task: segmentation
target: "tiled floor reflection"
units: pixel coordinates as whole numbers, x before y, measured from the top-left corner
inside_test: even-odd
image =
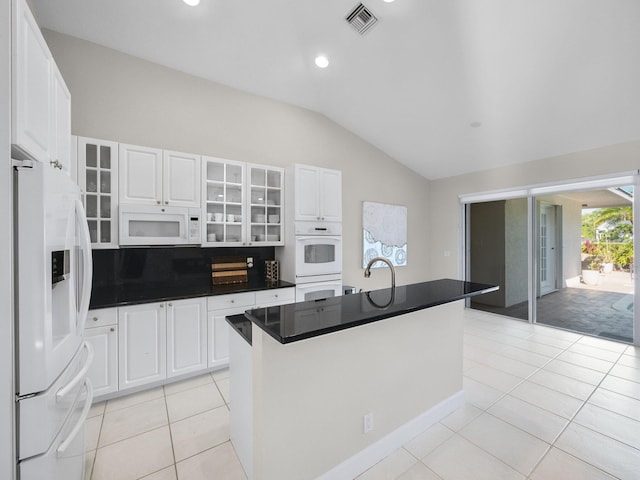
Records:
[[[464,386],[467,404],[426,431],[361,475],[357,480],[471,480],[520,479],[543,480],[574,479],[640,479],[640,348],[527,323],[475,310],[466,310],[465,315]],[[126,479],[167,480],[246,479],[229,439],[229,372],[226,370],[95,405],[86,425],[88,447],[86,479],[122,480]]]

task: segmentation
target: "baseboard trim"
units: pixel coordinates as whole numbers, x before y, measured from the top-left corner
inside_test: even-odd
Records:
[[[352,480],[418,435],[460,407],[464,404],[464,392],[461,390],[408,422],[343,462],[318,477],[317,480]]]

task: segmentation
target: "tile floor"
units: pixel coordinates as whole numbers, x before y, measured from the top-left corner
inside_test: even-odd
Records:
[[[357,480],[474,480],[519,479],[542,480],[575,479],[640,479],[640,348],[527,323],[479,311],[467,310],[465,314],[464,386],[467,404],[411,441],[360,476]],[[95,405],[86,425],[88,448],[86,478],[94,480],[119,480],[130,479],[163,480],[245,479],[244,474],[229,440],[229,374],[226,370]]]

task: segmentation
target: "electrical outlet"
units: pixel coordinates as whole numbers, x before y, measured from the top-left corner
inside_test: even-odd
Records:
[[[252,268],[253,266],[253,257],[247,257],[247,262],[246,260],[247,266],[247,268]]]
[[[366,414],[365,414],[363,418],[363,433],[367,433],[373,430],[374,428],[374,423],[373,414],[374,413],[370,412]]]

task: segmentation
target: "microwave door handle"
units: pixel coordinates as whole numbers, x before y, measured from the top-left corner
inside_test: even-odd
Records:
[[[75,203],[76,209],[76,213],[79,226],[80,236],[80,247],[82,254],[83,273],[80,304],[78,313],[79,317],[79,332],[83,332],[85,327],[86,319],[88,312],[91,292],[92,280],[92,254],[90,237],[88,228],[88,224],[83,206],[80,200],[77,199]]]

